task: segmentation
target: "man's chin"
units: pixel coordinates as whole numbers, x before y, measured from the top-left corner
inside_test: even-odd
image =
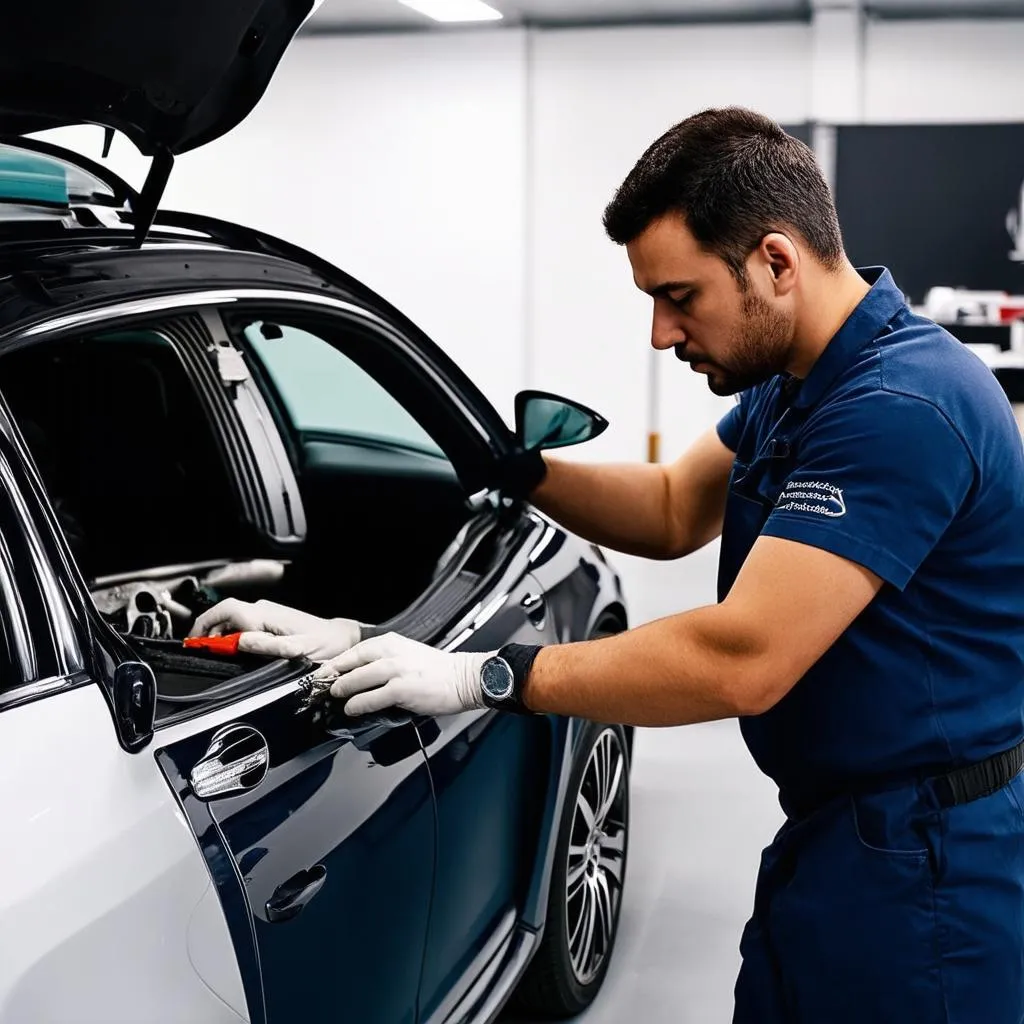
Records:
[[[717,396],[722,397],[726,397],[734,395],[743,389],[742,382],[731,376],[713,372],[708,374],[707,379],[707,383],[710,391]]]

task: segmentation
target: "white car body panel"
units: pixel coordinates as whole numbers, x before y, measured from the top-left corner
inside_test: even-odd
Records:
[[[249,1020],[242,985],[227,925],[200,850],[171,790],[156,765],[151,748],[128,755],[117,742],[109,710],[98,687],[89,685],[0,713],[0,806],[4,807],[6,841],[0,845],[0,921],[0,1023],[13,1024],[233,1024]],[[193,731],[194,723],[168,732]]]

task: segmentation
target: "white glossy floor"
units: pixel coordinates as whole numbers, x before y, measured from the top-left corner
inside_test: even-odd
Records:
[[[587,1024],[620,1024],[624,1021],[664,1024],[727,1024],[731,1019],[733,986],[739,963],[738,944],[742,927],[749,913],[760,852],[782,822],[773,785],[757,771],[743,745],[735,721],[668,730],[642,730],[638,733],[632,785],[632,836],[618,943],[605,985],[595,1005],[579,1019]],[[672,565],[633,562],[622,565],[635,623],[713,601],[713,569],[716,552],[707,551]],[[530,1024],[510,1018],[508,1024]]]

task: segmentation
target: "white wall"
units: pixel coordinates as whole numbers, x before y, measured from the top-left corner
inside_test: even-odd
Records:
[[[864,89],[864,120],[869,123],[915,123],[1024,121],[1024,20],[1003,19],[987,21],[942,21],[868,22],[866,34]]]

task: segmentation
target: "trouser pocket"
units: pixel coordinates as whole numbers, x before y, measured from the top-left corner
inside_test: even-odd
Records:
[[[805,830],[791,877],[767,901],[768,928],[793,1024],[907,1024],[946,1024],[930,852],[906,811],[905,798],[889,796],[838,801],[814,827]]]

